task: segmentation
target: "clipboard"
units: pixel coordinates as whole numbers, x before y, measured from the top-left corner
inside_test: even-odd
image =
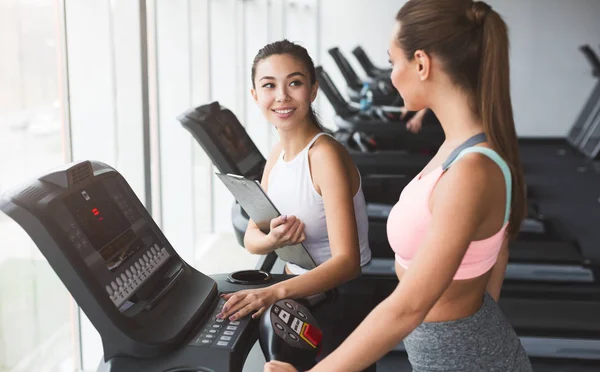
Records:
[[[275,218],[281,215],[261,186],[259,181],[255,180],[251,180],[239,175],[218,173],[215,173],[233,195],[244,210],[263,233],[268,234],[270,230],[270,221]],[[301,243],[295,245],[279,248],[274,251],[281,259],[299,266],[308,270],[315,268],[317,266],[310,254]]]

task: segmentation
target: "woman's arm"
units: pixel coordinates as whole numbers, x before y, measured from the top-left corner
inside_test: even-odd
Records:
[[[421,130],[423,122],[424,117],[427,112],[427,109],[423,109],[417,112],[416,112],[414,116],[407,122],[406,127],[409,131],[413,133],[417,133]]]
[[[335,352],[331,354],[315,367],[313,371],[360,371],[377,361],[402,340],[420,324],[451,283],[469,245],[476,234],[481,222],[487,215],[489,195],[489,178],[477,158],[465,156],[461,161],[453,166],[439,181],[432,196],[432,217],[431,224],[426,236],[398,286],[391,295],[377,306]]]
[[[244,237],[244,245],[247,251],[253,254],[260,255],[265,255],[270,253],[276,249],[274,242],[268,235],[262,232],[254,222],[250,218]]]
[[[492,269],[486,289],[489,294],[493,297],[496,302],[498,302],[508,262],[509,256],[509,251],[508,246],[509,242],[506,238],[499,253],[498,258]]]
[[[293,245],[300,243],[305,240],[304,228],[304,224],[294,216],[287,216],[283,215],[271,220],[270,225],[270,231],[266,234],[262,232],[254,222],[250,219],[244,239],[246,249],[251,253],[264,255],[284,246]]]

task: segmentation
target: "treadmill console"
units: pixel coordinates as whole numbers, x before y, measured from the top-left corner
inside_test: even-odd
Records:
[[[163,289],[176,281],[183,271],[183,265],[180,259],[171,259],[172,254],[167,248],[164,240],[142,215],[137,206],[133,204],[131,198],[117,177],[108,177],[102,180],[72,190],[54,203],[50,215],[58,226],[56,235],[68,240],[100,286],[104,288],[107,296],[124,316],[132,317],[144,309],[149,309],[158,298],[150,299],[143,291],[145,284],[151,282],[156,283],[156,278],[166,267],[170,281],[162,283]]]
[[[220,172],[240,175],[246,178],[260,180],[266,160],[235,115],[216,101],[187,111],[178,117],[182,125],[190,132],[203,148]]]
[[[249,319],[233,322],[216,320],[215,316],[220,310],[217,282],[186,264],[178,255],[122,176],[114,169],[102,163],[83,161],[66,166],[0,195],[0,209],[21,225],[31,237],[101,336],[104,350],[104,360],[99,367],[99,371],[164,371],[174,367],[207,368],[216,371],[241,370],[246,355],[257,338],[257,323]]]

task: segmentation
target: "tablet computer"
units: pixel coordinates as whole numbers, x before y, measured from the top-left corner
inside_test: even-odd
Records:
[[[281,215],[261,186],[258,180],[251,180],[239,175],[230,174],[216,173],[219,178],[225,185],[233,195],[241,206],[263,233],[268,234],[270,230],[270,221],[275,218]],[[316,264],[311,256],[304,246],[300,243],[295,245],[282,247],[274,251],[281,259],[299,266],[308,270],[315,268]]]

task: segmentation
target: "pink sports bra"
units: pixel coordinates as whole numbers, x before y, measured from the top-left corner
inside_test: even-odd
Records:
[[[396,260],[403,268],[408,268],[413,257],[420,246],[430,224],[432,216],[429,210],[429,198],[438,180],[449,167],[467,153],[476,152],[481,153],[491,158],[502,169],[506,183],[507,197],[504,223],[501,229],[495,234],[483,240],[471,242],[455,275],[454,280],[474,278],[487,272],[495,263],[505,237],[505,232],[510,212],[511,191],[512,185],[510,171],[505,161],[493,150],[483,147],[472,147],[476,144],[486,140],[485,134],[481,133],[471,138],[456,149],[452,153],[442,166],[423,176],[421,171],[403,190],[398,201],[392,209],[387,220],[387,235],[390,244],[395,253]]]

